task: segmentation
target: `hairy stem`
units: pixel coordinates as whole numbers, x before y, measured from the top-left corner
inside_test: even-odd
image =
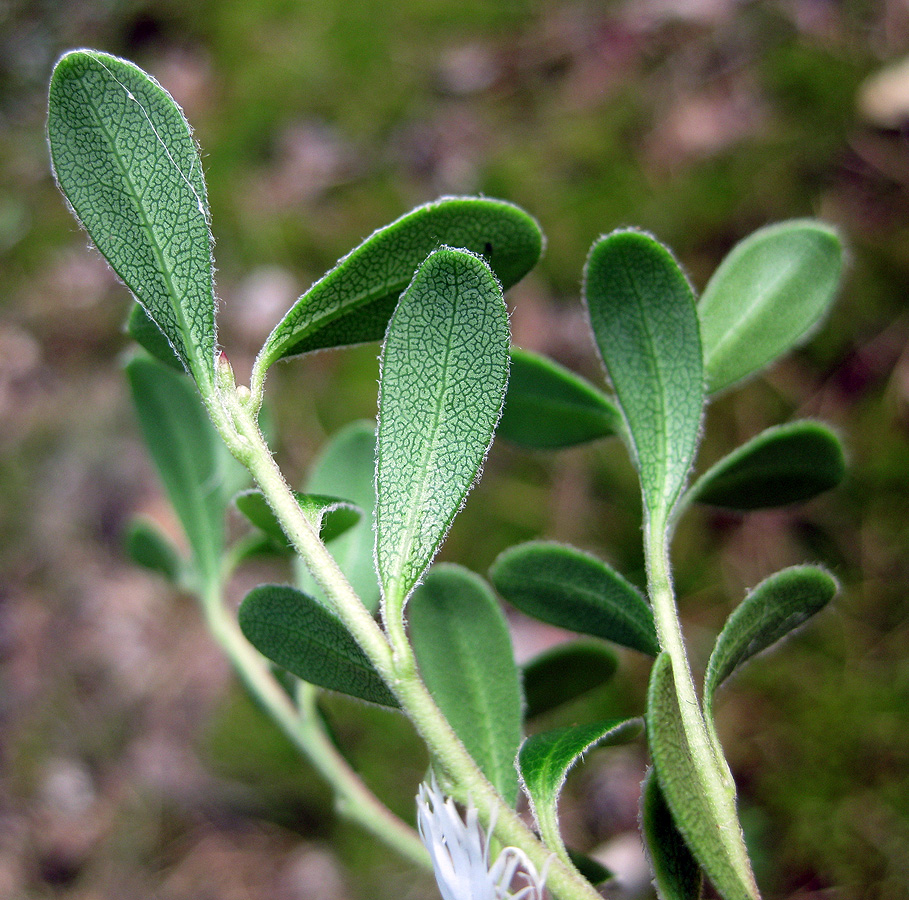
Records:
[[[488,782],[449,724],[418,675],[412,649],[406,638],[401,611],[394,613],[395,623],[384,633],[360,600],[298,505],[256,425],[254,404],[242,398],[225,372],[219,382],[220,402],[208,405],[216,426],[235,456],[249,469],[292,543],[331,602],[334,609],[388,685],[426,743],[433,757],[454,783],[457,799],[473,801],[485,825],[495,821],[495,835],[503,842],[522,849],[540,872],[547,868],[547,883],[558,900],[602,900],[597,891],[575,870],[546,848]]]
[[[430,859],[416,832],[392,813],[367,787],[333,745],[319,720],[312,690],[303,693],[300,709],[295,705],[274,677],[264,659],[248,642],[241,632],[235,620],[224,607],[219,585],[211,585],[203,594],[202,603],[209,629],[224,651],[244,683],[286,735],[333,788],[337,810],[342,814],[379,838],[405,858],[424,868],[431,868]]]

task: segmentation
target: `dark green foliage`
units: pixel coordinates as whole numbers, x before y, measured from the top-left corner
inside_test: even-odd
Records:
[[[562,643],[538,655],[524,665],[522,671],[526,709],[525,716],[529,718],[542,714],[576,698],[610,680],[618,665],[617,655],[608,647],[598,642],[586,640]]]
[[[497,435],[511,442],[530,449],[552,449],[571,446],[619,433],[623,428],[621,414],[609,399],[585,380],[548,359],[528,351],[512,348],[511,365],[504,408]]]
[[[358,645],[338,618],[314,599],[289,586],[262,585],[250,592],[240,606],[239,623],[246,638],[265,656],[305,681],[385,706],[398,706],[397,701]]]
[[[526,614],[565,629],[595,636],[653,655],[659,652],[652,613],[645,599],[637,589],[605,563],[588,554],[574,548],[548,542],[532,542],[504,550],[489,571],[492,583],[503,598]]]

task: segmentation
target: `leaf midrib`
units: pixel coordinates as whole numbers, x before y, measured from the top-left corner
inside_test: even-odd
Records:
[[[159,244],[155,233],[145,214],[140,193],[116,148],[115,136],[108,130],[94,103],[91,93],[83,87],[81,78],[79,78],[80,88],[87,99],[86,105],[90,110],[98,126],[108,143],[113,158],[122,177],[129,187],[142,230],[146,233],[163,275],[169,298],[184,339],[191,337],[191,332],[184,313],[182,301],[178,296],[173,280],[171,268],[165,262],[163,250]],[[92,57],[108,74],[115,83],[125,92],[128,102],[131,97],[151,123],[150,116],[133,92],[126,88],[103,62]],[[181,355],[195,371],[195,355],[190,355],[187,351],[187,344],[185,340]],[[147,309],[146,303],[139,298],[143,306]]]
[[[417,501],[411,505],[410,511],[406,520],[399,546],[407,548],[407,552],[399,554],[397,564],[390,580],[396,585],[398,591],[401,591],[401,579],[406,563],[411,562],[411,553],[417,529],[417,523],[428,488],[425,474],[429,469],[430,462],[435,455],[435,437],[440,425],[441,413],[447,391],[447,387],[441,391],[436,399],[432,423],[428,438],[425,442],[425,450],[420,470],[423,474]],[[451,305],[451,311],[442,363],[442,375],[441,382],[447,386],[447,378],[451,347],[451,337],[456,317],[460,283],[459,273],[454,270],[454,289],[457,298]],[[408,586],[405,593],[409,593],[411,586]]]

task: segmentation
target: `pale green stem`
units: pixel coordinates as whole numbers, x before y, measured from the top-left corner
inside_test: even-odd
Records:
[[[224,370],[221,374],[219,389],[222,405],[210,404],[213,421],[234,454],[250,470],[287,535],[330,600],[331,605],[390,688],[437,761],[456,785],[460,800],[473,802],[485,824],[495,819],[495,834],[500,840],[523,850],[539,871],[547,870],[547,885],[558,900],[602,900],[601,896],[583,877],[544,846],[487,781],[418,676],[413,653],[403,629],[403,619],[398,612],[389,632],[394,647],[355,593],[300,508],[276,464],[255,422],[254,403],[241,397]]]
[[[407,859],[424,868],[431,868],[429,856],[415,831],[392,813],[366,786],[333,745],[316,713],[314,696],[303,694],[301,708],[297,707],[271,673],[265,660],[247,641],[234,618],[223,606],[220,588],[212,584],[203,594],[202,603],[209,629],[248,688],[282,730],[334,790],[336,807],[341,814],[375,835]]]
[[[694,764],[708,790],[734,797],[734,784],[725,759],[709,733],[695,688],[685,646],[671,579],[671,570],[669,558],[669,530],[665,524],[665,518],[648,516],[645,525],[645,554],[647,570],[648,591],[653,609],[658,638],[662,650],[669,655],[682,723]]]

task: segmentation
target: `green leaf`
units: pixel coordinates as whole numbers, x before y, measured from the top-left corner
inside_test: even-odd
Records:
[[[582,756],[593,747],[626,743],[642,733],[641,719],[616,720],[558,729],[528,737],[521,746],[518,756],[519,773],[544,843],[564,861],[571,862],[562,840],[558,823],[557,802],[563,785],[569,771]]]
[[[206,584],[220,580],[221,553],[224,541],[224,516],[228,500],[228,468],[221,442],[207,415],[198,393],[186,376],[175,372],[163,364],[147,358],[135,358],[127,364],[126,369],[139,422],[144,438],[167,493],[186,534],[198,572]]]
[[[741,510],[748,510],[778,506],[807,500],[837,485],[845,475],[845,459],[840,441],[830,429],[817,422],[799,421],[767,429],[722,459],[701,476],[690,489],[686,499]]]
[[[749,593],[728,619],[717,640],[709,661],[705,677],[704,694],[705,714],[711,718],[713,696],[718,686],[748,659],[768,648],[826,606],[834,597],[838,588],[836,580],[822,569],[807,565],[788,568],[768,577]]]
[[[566,642],[551,648],[535,657],[523,666],[522,675],[526,708],[525,718],[530,718],[549,711],[586,693],[611,679],[618,666],[617,656],[611,649],[599,642],[584,640]]]
[[[683,723],[670,659],[665,652],[659,655],[651,671],[647,710],[648,741],[659,783],[675,823],[687,846],[724,900],[756,900],[759,896],[750,865],[735,806],[734,792],[728,789],[726,778],[712,752],[697,766]]]
[[[651,516],[663,523],[684,485],[696,449],[703,404],[703,377],[698,322],[691,287],[670,252],[648,234],[622,229],[598,240],[592,247],[585,267],[584,294],[596,342],[628,424],[633,452],[640,473],[645,502]]]
[[[432,568],[410,599],[408,607],[410,636],[422,676],[431,694],[469,752],[488,779],[513,807],[517,799],[518,783],[514,763],[521,740],[521,690],[508,627],[504,616],[488,585],[481,577],[459,566],[443,564]]]
[[[542,235],[536,222],[516,206],[491,198],[444,198],[418,208],[376,232],[344,258],[300,298],[269,336],[255,365],[262,374],[277,360],[318,349],[381,339],[401,292],[411,282],[415,270],[431,252],[443,245],[460,247],[484,256],[505,290],[520,279],[536,264],[542,250]]]
[[[401,605],[431,561],[479,473],[500,416],[507,381],[509,338],[507,314],[499,284],[484,260],[465,251],[444,248],[431,254],[418,270],[391,319],[383,349],[380,388],[377,466],[376,562],[385,601]]]
[[[352,527],[332,541],[329,550],[355,591],[370,611],[378,610],[380,593],[374,562],[374,536],[376,435],[374,421],[358,421],[345,426],[328,441],[313,465],[305,484],[307,493],[346,497],[362,511],[361,519]],[[319,599],[324,599],[323,593],[302,563],[298,566],[296,580],[301,589]]]
[[[340,620],[316,600],[289,586],[261,585],[247,595],[239,608],[239,623],[244,635],[263,655],[305,681],[381,705],[397,707],[397,701],[359,646]]]
[[[653,769],[649,769],[642,789],[641,821],[643,834],[654,874],[654,883],[660,900],[699,900],[702,892],[703,880],[700,868],[684,841],[676,826]]]
[[[96,51],[80,50],[63,55],[54,69],[50,87],[48,132],[53,166],[58,183],[76,215],[106,259],[149,314],[207,397],[213,388],[216,345],[213,282],[208,203],[199,155],[189,126],[177,104],[160,85],[130,62]]]
[[[135,563],[161,575],[172,584],[179,584],[183,576],[184,562],[176,548],[172,544],[153,523],[144,519],[135,519],[130,523],[125,540],[126,552]]]
[[[134,302],[126,323],[126,330],[129,335],[154,358],[183,373],[185,368],[179,356],[174,352],[173,348],[163,333],[149,316],[142,305]]]
[[[305,494],[294,491],[294,496],[311,525],[318,531],[322,540],[328,542],[339,536],[357,523],[361,517],[361,511],[353,504],[340,498],[317,494]],[[238,494],[234,499],[237,508],[251,523],[264,532],[281,548],[291,550],[292,546],[262,492],[257,490],[249,490]]]
[[[611,871],[596,860],[580,852],[568,848],[567,853],[571,862],[581,875],[596,888],[615,877]]]
[[[828,226],[809,220],[792,220],[760,229],[736,245],[723,261],[707,285],[698,308],[704,352],[704,364],[708,391],[718,391],[757,371],[806,338],[826,312],[835,296],[842,270],[842,247],[836,232]]]
[[[504,550],[490,569],[491,581],[501,596],[522,612],[548,623],[573,631],[598,637],[653,655],[659,651],[652,611],[641,593],[617,572],[600,560],[575,548],[548,542],[530,542]]]
[[[621,414],[612,402],[588,382],[549,359],[514,347],[511,352],[511,365],[504,409],[497,433],[502,438],[529,449],[551,449],[571,446],[620,433],[624,427]]]

